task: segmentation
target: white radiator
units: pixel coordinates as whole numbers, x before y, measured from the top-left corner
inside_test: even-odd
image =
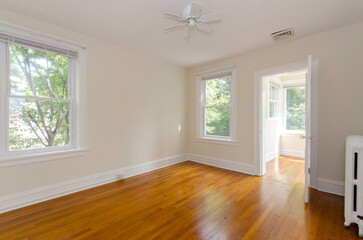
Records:
[[[357,223],[359,227],[359,236],[363,238],[363,136],[348,136],[346,142],[346,158],[345,181],[345,220],[344,224],[347,228],[352,223]]]

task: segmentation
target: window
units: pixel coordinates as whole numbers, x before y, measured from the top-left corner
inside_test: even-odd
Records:
[[[84,49],[77,47],[71,48],[67,46],[52,45],[52,39],[50,43],[38,42],[35,38],[21,37],[17,34],[7,33],[0,33],[0,68],[1,104],[0,108],[1,114],[1,151],[0,166],[24,163],[24,157],[30,161],[39,161],[39,154],[57,154],[61,157],[65,157],[66,152],[69,156],[74,156],[76,152],[81,152],[85,147],[85,128],[81,126],[85,121],[85,98]],[[24,29],[21,33],[29,35]],[[29,156],[35,158],[31,160]]]
[[[285,130],[289,131],[293,131],[300,132],[305,130],[305,87],[295,87],[293,88],[289,88],[285,89]]]
[[[236,82],[236,71],[234,67],[225,68],[225,69],[199,74],[197,78],[199,102],[198,111],[198,131],[197,136],[200,140],[219,141],[232,143],[236,141]]]
[[[271,84],[269,84],[269,92],[268,114],[269,118],[277,118],[278,116],[278,102],[279,88]]]

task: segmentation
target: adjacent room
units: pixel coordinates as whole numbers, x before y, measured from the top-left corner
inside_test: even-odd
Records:
[[[306,112],[306,79],[307,69],[293,72],[287,72],[263,77],[262,84],[263,108],[262,106],[263,130],[263,152],[264,164],[268,165],[266,171],[277,168],[280,171],[287,171],[295,177],[304,181],[304,165],[306,138],[305,128]]]
[[[205,0],[116,1],[76,0],[49,1],[43,0],[0,0],[0,240],[31,239],[55,240],[62,239],[286,239],[361,239],[363,232],[363,0],[274,0],[209,1]]]

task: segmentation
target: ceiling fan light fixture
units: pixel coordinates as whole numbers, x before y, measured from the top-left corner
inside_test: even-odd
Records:
[[[182,16],[172,13],[166,13],[164,14],[166,18],[179,22],[180,23],[176,25],[168,28],[164,31],[169,32],[181,28],[186,27],[187,29],[194,29],[195,27],[201,31],[205,33],[209,34],[213,32],[213,28],[208,24],[220,22],[221,20],[219,13],[217,12],[202,15],[202,4],[195,2],[191,2],[193,3],[187,5],[182,12]],[[188,41],[189,43],[190,31],[188,30],[187,34]],[[185,24],[179,24],[183,22]]]

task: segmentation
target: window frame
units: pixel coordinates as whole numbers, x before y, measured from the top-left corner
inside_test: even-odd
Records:
[[[300,84],[296,85],[286,86],[284,86],[283,91],[283,127],[281,135],[286,136],[290,136],[301,135],[305,133],[305,130],[290,130],[286,129],[286,125],[287,107],[287,90],[289,89],[300,88],[304,88],[307,86]]]
[[[232,145],[237,145],[238,141],[237,140],[237,70],[235,65],[234,65],[221,68],[199,73],[196,74],[197,90],[197,107],[196,139],[197,141],[213,143]],[[213,136],[205,134],[205,111],[206,105],[205,107],[206,86],[204,78],[227,74],[231,72],[230,101],[230,136]]]
[[[29,149],[10,151],[9,148],[9,99],[11,98],[10,91],[10,59],[8,43],[0,41],[0,116],[6,116],[0,118],[0,167],[4,167],[63,158],[74,157],[84,155],[87,151],[87,138],[86,134],[87,124],[86,117],[87,113],[86,96],[86,56],[87,52],[85,46],[80,44],[24,28],[9,24],[4,22],[0,22],[0,33],[6,34],[52,46],[72,50],[78,52],[77,58],[69,58],[69,74],[68,87],[69,95],[67,100],[70,102],[70,141],[68,146],[51,147],[47,148]],[[32,48],[31,46],[21,45],[27,47]]]

